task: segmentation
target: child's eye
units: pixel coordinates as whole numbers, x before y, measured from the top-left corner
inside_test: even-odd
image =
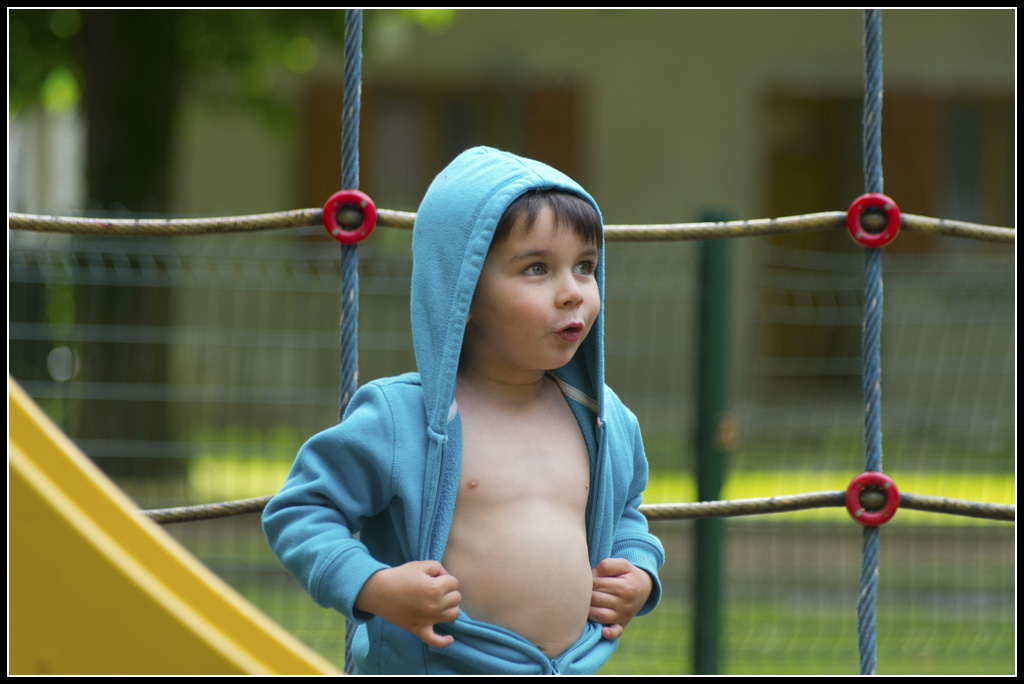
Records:
[[[535,263],[537,264],[532,264],[525,269],[524,268],[524,273],[528,275],[542,275],[546,273],[546,269],[544,265],[539,263]]]
[[[581,275],[593,275],[596,269],[596,262],[588,260],[579,263],[576,267],[576,272]]]

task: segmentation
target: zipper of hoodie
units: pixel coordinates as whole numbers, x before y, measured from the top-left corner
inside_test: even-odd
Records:
[[[451,422],[455,419],[458,414],[457,402],[453,399],[449,409],[443,433],[434,432],[428,425],[428,432],[432,449],[436,454],[435,462],[430,464],[430,471],[427,475],[428,479],[429,496],[425,498],[425,507],[422,519],[426,522],[426,526],[421,524],[420,559],[441,561],[444,551],[443,546],[439,551],[437,558],[432,558],[431,550],[437,530],[437,522],[440,511],[439,503],[443,477],[448,456],[449,431]]]
[[[428,489],[423,502],[423,513],[421,522],[418,560],[441,560],[431,558],[430,552],[433,542],[438,511],[438,504],[441,475],[443,471],[443,465],[447,435],[443,435],[430,431],[430,448],[433,453],[426,475],[427,480],[426,485]]]
[[[605,447],[605,436],[604,423],[598,415],[595,425],[595,452],[591,465],[591,485],[589,493],[587,528],[588,549],[594,549],[598,547],[596,536],[598,532],[599,525],[594,524],[594,518],[601,508],[599,498],[603,494],[600,484],[603,473],[603,460],[601,456]]]

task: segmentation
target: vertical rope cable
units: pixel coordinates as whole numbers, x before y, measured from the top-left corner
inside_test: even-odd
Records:
[[[347,189],[359,189],[359,165],[358,148],[359,118],[361,102],[361,54],[362,20],[361,10],[348,9],[346,13],[345,32],[344,96],[342,122],[342,188]],[[341,244],[342,293],[341,326],[341,346],[342,356],[339,411],[339,419],[358,386],[357,341],[358,289],[357,246]]]
[[[342,189],[358,189],[359,181],[358,137],[361,100],[361,67],[362,11],[357,9],[347,9],[345,17],[344,85],[342,124]],[[342,275],[340,336],[341,366],[339,420],[344,413],[346,406],[358,387],[357,319],[358,315],[358,265],[357,246],[342,244],[340,259]],[[345,652],[344,671],[349,674],[355,672],[351,652],[351,643],[354,632],[353,623],[346,619]]]
[[[882,471],[880,396],[880,336],[883,300],[881,261],[881,249],[865,248],[865,294],[862,345],[862,366],[864,409],[865,471]],[[864,10],[865,88],[863,118],[863,167],[866,193],[882,193],[881,136],[882,80],[881,29],[880,9]],[[875,610],[878,579],[879,553],[879,527],[863,527],[863,559],[857,605],[858,636],[860,657],[860,674],[876,674],[876,639]]]

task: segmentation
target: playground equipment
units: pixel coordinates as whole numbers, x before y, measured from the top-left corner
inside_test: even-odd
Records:
[[[138,513],[134,503],[99,471],[9,377],[9,609],[9,674],[331,674],[338,670],[259,612],[156,525]]]
[[[866,13],[865,169],[865,189],[874,200],[855,200],[850,212],[836,212],[784,219],[663,226],[608,226],[607,240],[647,240],[700,239],[823,229],[846,229],[865,247],[866,299],[864,352],[866,473],[881,472],[878,336],[882,312],[880,248],[894,237],[897,229],[930,231],[1013,244],[1014,230],[916,217],[891,211],[895,203],[882,196],[879,139],[881,95],[881,68],[877,13]],[[744,514],[790,510],[807,505],[847,505],[856,519],[881,524],[890,517],[896,503],[910,509],[916,499],[923,507],[946,512],[972,510],[985,517],[1013,521],[1014,507],[995,507],[965,502],[938,503],[904,492],[875,501],[870,498],[885,489],[885,483],[872,475],[856,492],[827,492],[819,497],[805,495],[798,505],[781,497],[755,502],[709,502],[679,506],[671,516],[678,518]],[[237,217],[229,220],[177,221],[93,221],[10,215],[9,224],[12,228],[76,232],[110,232],[122,235],[135,234],[209,232],[279,228],[310,224],[323,218],[329,231],[355,232],[357,226],[365,238],[364,217],[357,210],[358,221],[338,214],[336,205],[334,214],[314,209],[260,217]],[[858,613],[862,673],[874,673],[874,595],[878,564],[878,525],[870,525],[864,529],[864,561]],[[342,246],[344,322],[342,347],[347,353],[341,391],[341,410],[355,388],[355,325],[358,290],[355,278],[355,243]],[[358,159],[352,157],[359,105],[346,109],[344,187],[354,190],[358,187]],[[346,102],[358,102],[358,19],[353,12],[353,31],[347,43],[347,68],[355,69],[356,77],[346,74]],[[411,215],[377,209],[379,225],[411,225]],[[646,509],[649,516],[670,516],[660,506]],[[872,226],[873,207],[881,208],[884,220]],[[264,500],[255,500],[242,508],[258,511]],[[173,519],[174,512],[153,513],[158,520]],[[12,422],[12,434],[19,445],[25,441]],[[879,513],[888,506],[889,517]]]

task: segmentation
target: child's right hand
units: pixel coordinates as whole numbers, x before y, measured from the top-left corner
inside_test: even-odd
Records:
[[[439,635],[433,630],[434,623],[454,621],[458,617],[461,598],[458,588],[458,580],[447,572],[438,561],[414,561],[399,566],[378,571],[367,580],[355,601],[355,608],[372,613],[414,634],[428,645],[443,648],[454,641],[452,635]]]

